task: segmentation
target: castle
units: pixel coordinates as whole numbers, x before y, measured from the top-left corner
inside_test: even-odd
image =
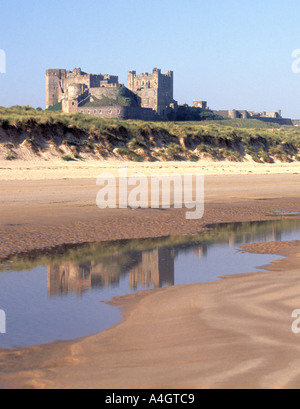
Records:
[[[125,120],[130,119],[149,121],[182,120],[196,120],[201,113],[209,112],[225,119],[249,118],[282,125],[292,125],[291,119],[282,118],[281,111],[271,112],[258,112],[242,110],[213,111],[209,109],[206,101],[194,101],[192,108],[187,105],[178,106],[173,94],[174,86],[174,76],[173,71],[167,71],[164,75],[158,67],[153,69],[152,74],[144,73],[139,75],[134,71],[128,71],[128,86],[119,83],[118,75],[87,74],[79,68],[75,68],[72,72],[65,69],[49,69],[46,73],[46,108],[54,107],[67,113],[80,113],[103,118],[109,118]]]
[[[128,72],[128,88],[119,83],[118,76],[95,74],[97,75],[84,73],[80,68],[76,68],[72,71],[68,71],[64,69],[49,69],[46,73],[46,108],[60,104],[63,112],[72,113],[78,112],[104,118],[130,119],[153,120],[167,120],[168,114],[177,109],[177,103],[173,98],[173,71],[168,71],[163,75],[160,69],[154,68],[152,74],[146,73],[139,75],[134,71]]]

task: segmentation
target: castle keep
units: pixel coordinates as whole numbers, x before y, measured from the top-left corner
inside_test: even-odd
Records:
[[[173,98],[173,72],[168,70],[164,76],[159,69],[155,68],[152,74],[145,73],[137,76],[135,71],[128,72],[128,88],[119,83],[118,76],[97,74],[97,75],[84,73],[80,68],[76,68],[72,71],[68,71],[64,69],[49,69],[46,73],[46,106],[47,108],[61,103],[63,112],[73,113],[79,112],[95,116],[107,118],[130,119],[153,120],[166,120],[168,114],[177,109],[177,103]]]
[[[137,75],[135,71],[130,71],[128,74],[128,88],[137,95],[138,95],[141,101],[141,106],[144,108],[149,108],[155,110],[159,116],[164,117],[175,109],[177,104],[173,97],[173,71],[167,71],[165,75],[161,73],[160,69],[154,68],[152,74],[144,73]]]

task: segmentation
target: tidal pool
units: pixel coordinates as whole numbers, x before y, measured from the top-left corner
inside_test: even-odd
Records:
[[[237,274],[264,270],[261,266],[268,264],[279,256],[244,254],[238,251],[239,246],[247,243],[273,241],[290,241],[300,239],[300,220],[287,220],[252,223],[224,224],[210,227],[209,231],[193,236],[178,236],[152,240],[137,240],[92,244],[69,250],[60,255],[42,256],[31,259],[16,259],[0,265],[0,308],[6,312],[7,334],[0,334],[0,348],[8,348],[35,345],[60,340],[70,340],[98,333],[121,321],[120,309],[106,304],[114,297],[133,293],[141,290],[193,283],[201,283],[218,280],[221,275]]]

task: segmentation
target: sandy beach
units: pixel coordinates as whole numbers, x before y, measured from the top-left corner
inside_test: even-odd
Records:
[[[215,161],[208,159],[203,159],[198,162],[136,162],[120,161],[111,159],[104,161],[94,160],[65,162],[60,159],[52,159],[48,161],[42,160],[37,160],[34,156],[27,160],[16,160],[10,161],[4,160],[0,160],[0,180],[4,181],[25,180],[56,180],[97,178],[101,172],[107,172],[118,175],[120,165],[128,168],[129,173],[142,173],[146,175],[150,175],[154,172],[160,174],[186,173],[201,174],[212,176],[229,175],[243,175],[252,174],[259,175],[300,173],[300,162],[286,163],[277,160],[272,164],[263,164],[257,163],[252,160],[241,162],[219,161]]]
[[[91,242],[137,238],[148,238],[184,234],[193,234],[200,230],[207,224],[230,222],[270,220],[269,211],[276,210],[284,212],[299,210],[300,163],[265,165],[258,165],[254,163],[204,162],[200,164],[188,163],[157,163],[99,162],[84,163],[80,168],[77,164],[52,163],[46,167],[44,162],[35,162],[15,161],[7,167],[7,160],[6,167],[0,162],[0,189],[1,193],[0,206],[0,233],[3,238],[0,249],[0,258],[37,250],[47,250],[60,246]],[[118,175],[120,163],[128,165],[128,174],[139,172],[150,175],[152,171],[163,174],[178,173],[205,173],[205,211],[204,218],[194,221],[187,221],[185,217],[185,209],[155,210],[140,210],[132,211],[131,209],[99,210],[96,204],[96,197],[99,189],[96,185],[96,178],[100,173],[107,172]]]
[[[285,255],[285,259],[272,263],[265,273],[243,275],[211,283],[173,287],[144,292],[111,301],[122,308],[124,320],[120,324],[100,334],[83,339],[0,352],[0,388],[252,388],[298,388],[300,384],[299,360],[300,356],[299,337],[291,332],[292,311],[300,307],[298,278],[299,270],[299,242],[287,243],[268,243],[246,246],[245,251]],[[1,191],[0,210],[1,258],[43,251],[67,245],[90,242],[136,238],[157,237],[200,232],[207,224],[230,222],[257,221],[277,219],[283,216],[269,216],[272,211],[300,211],[300,164],[258,165],[254,163],[176,163],[176,173],[205,173],[205,214],[202,220],[186,222],[184,210],[98,210],[95,201],[97,191],[96,178],[103,170],[117,173],[119,163],[87,163],[79,164],[13,162],[0,164]],[[131,164],[128,169],[150,174],[154,164]],[[166,173],[174,172],[172,164],[154,163],[155,171]]]

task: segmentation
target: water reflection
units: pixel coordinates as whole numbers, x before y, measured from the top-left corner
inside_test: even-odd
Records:
[[[155,249],[151,251],[141,253],[139,263],[134,268],[129,271],[129,285],[131,289],[137,289],[139,285],[143,287],[148,287],[153,285],[154,288],[159,288],[165,286],[173,286],[175,281],[174,276],[175,272],[175,268],[174,264],[176,251],[173,249],[164,248],[166,249]]]
[[[122,273],[126,273],[126,271],[122,272],[119,271],[118,265],[116,260],[111,260],[110,264],[104,264],[103,262],[91,261],[78,264],[69,263],[61,265],[54,264],[47,267],[48,293],[49,296],[53,296],[73,292],[80,296],[85,291],[91,288],[113,287],[119,284]]]
[[[223,275],[244,273],[262,270],[256,267],[268,264],[278,256],[243,254],[236,250],[243,243],[300,239],[300,220],[289,219],[276,222],[231,224],[212,226],[210,230],[194,236],[182,236],[148,240],[136,240],[93,244],[32,258],[13,259],[0,265],[0,308],[6,311],[8,319],[8,331],[5,337],[0,337],[0,348],[9,348],[15,346],[27,346],[61,340],[74,339],[100,332],[120,322],[121,317],[120,310],[107,303],[114,297],[118,297],[133,293],[145,288],[149,289],[183,284],[202,283],[217,280]]]
[[[149,241],[148,245],[155,248],[147,249],[147,240],[145,240],[145,250],[127,250],[125,243],[115,244],[112,253],[103,255],[98,247],[93,245],[88,247],[89,259],[78,263],[70,262],[48,264],[47,270],[48,296],[59,296],[74,293],[80,296],[86,291],[93,288],[102,288],[119,287],[121,279],[127,279],[129,289],[134,290],[141,288],[157,288],[175,285],[175,259],[181,254],[189,253],[192,249],[195,258],[200,259],[207,256],[210,248],[217,243],[234,248],[244,244],[260,241],[281,241],[284,233],[288,230],[289,234],[298,232],[300,227],[300,220],[287,221],[260,223],[228,224],[209,226],[212,230],[206,233],[188,238],[172,246],[167,242],[166,247],[155,247],[156,242],[161,246],[161,240]]]
[[[122,263],[119,257],[113,257],[104,261],[91,261],[78,264],[70,263],[61,265],[55,264],[47,266],[48,296],[64,295],[73,292],[80,296],[85,291],[92,288],[98,288],[118,286],[123,275],[128,274],[129,288],[135,290],[139,287],[152,287],[157,288],[174,285],[175,263],[175,250],[166,248],[164,249],[157,248],[155,249],[135,254],[132,252],[127,255],[127,261]]]

